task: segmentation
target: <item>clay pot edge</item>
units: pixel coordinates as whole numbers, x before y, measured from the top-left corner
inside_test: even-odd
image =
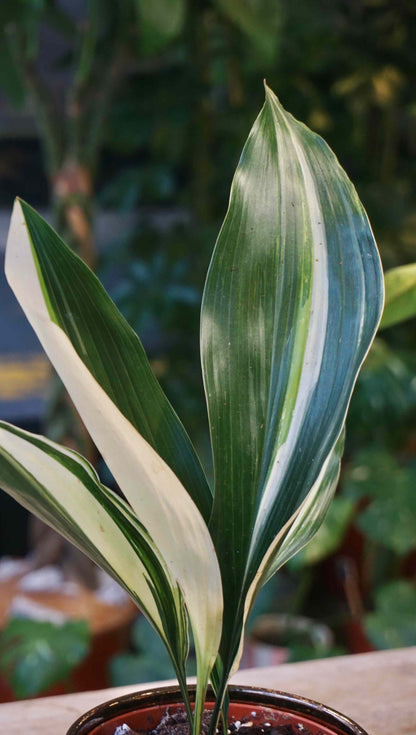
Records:
[[[334,735],[369,735],[362,727],[345,715],[328,706],[302,696],[271,689],[238,685],[230,685],[228,689],[231,702],[239,702],[279,710],[283,712],[290,712],[309,717],[316,723],[334,728]],[[118,697],[100,704],[84,713],[71,726],[65,735],[87,735],[94,728],[117,715],[131,712],[143,707],[158,706],[166,706],[180,702],[182,698],[178,686],[166,686],[143,690]],[[196,685],[190,685],[189,690],[192,702],[195,694]],[[212,701],[214,697],[212,690],[208,690],[207,701]]]

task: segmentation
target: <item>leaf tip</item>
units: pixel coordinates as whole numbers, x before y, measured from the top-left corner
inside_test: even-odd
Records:
[[[266,103],[273,105],[275,109],[277,109],[284,112],[283,107],[280,102],[278,97],[268,85],[265,78],[263,81],[265,92],[265,99]]]
[[[24,202],[20,197],[15,197],[13,204],[13,206],[10,224],[9,231],[9,236],[14,231],[17,226],[25,225]],[[8,244],[10,238],[8,236]],[[7,251],[7,244],[6,246],[6,253]]]
[[[23,214],[22,207],[22,203],[19,197],[17,197],[14,199],[11,219],[9,233],[9,235],[18,218],[20,220]]]
[[[7,281],[14,291],[13,283],[18,280],[21,273],[21,251],[22,243],[27,235],[27,223],[24,208],[24,201],[17,196],[14,201],[5,250],[5,258],[4,269]]]

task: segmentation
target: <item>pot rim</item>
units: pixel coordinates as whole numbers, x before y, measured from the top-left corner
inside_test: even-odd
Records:
[[[369,735],[363,728],[347,716],[332,708],[305,697],[276,690],[231,684],[228,688],[230,702],[251,704],[293,713],[308,717],[316,724],[334,728],[334,735]],[[135,692],[111,699],[89,710],[78,718],[70,727],[66,735],[87,735],[94,728],[110,719],[122,714],[132,712],[143,707],[160,706],[166,706],[180,702],[182,698],[178,685],[161,686]],[[188,689],[192,703],[195,698],[196,685],[189,685]],[[214,697],[213,690],[209,689],[206,698],[208,702],[213,701]]]

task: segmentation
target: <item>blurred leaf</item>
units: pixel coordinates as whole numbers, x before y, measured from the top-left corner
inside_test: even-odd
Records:
[[[354,462],[345,468],[343,478],[343,491],[349,497],[355,500],[370,498],[389,498],[391,491],[391,483],[392,477],[396,476],[400,469],[397,462],[393,456],[386,450],[378,448],[372,448],[361,452],[354,458]]]
[[[350,408],[348,419],[349,436],[353,438],[360,445],[361,438],[364,433],[373,443],[376,435],[389,443],[397,438],[406,429],[405,419],[416,406],[416,387],[415,372],[413,364],[414,358],[412,352],[399,354],[388,346],[382,339],[376,338],[367,357],[358,379]]]
[[[391,269],[385,273],[385,305],[380,328],[385,328],[394,325],[412,317],[416,316],[416,263],[415,263]]]
[[[186,5],[185,0],[150,0],[135,0],[139,21],[139,29],[141,40],[141,49],[144,54],[153,54],[158,52],[168,43],[181,33],[184,24]]]
[[[360,69],[344,77],[339,78],[333,85],[333,91],[335,95],[344,96],[355,95],[363,86],[368,85],[368,70],[364,69]]]
[[[388,584],[379,589],[376,595],[376,611],[365,616],[365,626],[366,632],[373,645],[380,649],[385,649],[416,645],[416,592],[415,585],[405,580],[400,580]]]
[[[133,648],[138,653],[148,654],[157,658],[167,656],[167,660],[171,661],[167,655],[166,648],[161,639],[154,629],[150,624],[143,616],[139,616],[133,626],[131,635]]]
[[[123,686],[131,684],[162,680],[175,678],[175,673],[165,647],[157,633],[144,617],[139,617],[133,626],[132,635],[132,645],[137,652],[117,655],[112,660],[110,664],[110,674],[112,685],[117,686]],[[186,673],[193,676],[196,672],[195,661],[191,661],[191,669]]]
[[[89,652],[90,636],[87,621],[69,621],[62,625],[58,625],[26,619],[14,618],[6,626],[1,635],[0,652],[0,669],[18,698],[28,698],[40,693],[59,681],[67,679],[74,667],[81,663]]]
[[[358,517],[358,525],[366,536],[399,555],[403,555],[416,548],[416,495],[415,491],[416,481],[416,472],[414,468],[399,465],[395,458],[385,450],[370,450],[360,454],[352,467],[346,470],[344,477],[344,491],[351,498],[372,499]]]
[[[319,530],[307,546],[302,549],[291,561],[291,567],[295,569],[319,563],[337,549],[341,544],[351,519],[354,513],[355,503],[351,498],[346,497],[336,496],[333,500],[323,524]]]
[[[396,490],[397,481],[395,473],[390,479],[391,497],[378,500],[366,508],[358,518],[358,524],[362,531],[370,538],[395,552],[399,555],[404,555],[416,548],[416,500],[415,487],[416,475],[412,475],[408,485],[400,491]]]
[[[141,191],[141,184],[139,172],[136,168],[125,168],[106,185],[101,192],[100,197],[100,203],[105,207],[115,207],[121,211],[130,211],[138,204]]]
[[[170,198],[174,190],[174,184],[171,171],[168,166],[160,165],[154,163],[150,166],[144,166],[124,169],[105,186],[100,195],[100,200],[104,207],[115,207],[123,212],[130,211],[137,207],[138,203],[142,205],[148,200],[153,204],[157,202],[164,202]]]
[[[0,32],[0,86],[11,102],[16,108],[21,108],[25,100],[26,92],[24,81],[15,60],[12,50],[12,41],[6,31]]]
[[[264,63],[272,63],[281,37],[282,18],[283,14],[280,0],[216,0],[216,3],[224,14],[250,39]]]
[[[162,640],[145,618],[141,616],[136,620],[132,630],[132,644],[136,653],[123,654],[113,657],[110,666],[111,681],[114,686],[119,686],[143,682],[175,678],[175,672]]]
[[[167,679],[175,679],[175,673],[172,664],[167,655],[160,659],[152,655],[122,654],[113,658],[110,664],[110,676],[112,686],[125,686],[138,683],[143,683],[151,681],[161,681]]]
[[[146,343],[147,350],[153,355],[157,344],[163,352],[181,342],[187,342],[196,336],[198,329],[198,310],[200,302],[200,291],[190,284],[190,265],[187,259],[175,260],[160,249],[148,259],[136,259],[132,254],[119,271],[116,285],[111,290],[111,296],[124,316]],[[183,324],[184,328],[179,327]]]

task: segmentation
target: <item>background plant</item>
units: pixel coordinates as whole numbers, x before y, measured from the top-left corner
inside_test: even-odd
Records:
[[[57,682],[64,682],[71,692],[71,678],[74,668],[83,662],[89,651],[90,643],[90,633],[86,621],[82,620],[68,621],[59,625],[49,622],[44,622],[16,617],[10,620],[2,631],[0,645],[0,670],[17,697],[23,699],[33,697],[44,691]]]

